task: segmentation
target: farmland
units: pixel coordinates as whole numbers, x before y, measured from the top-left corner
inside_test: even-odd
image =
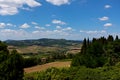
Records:
[[[71,61],[66,61],[62,62],[60,61],[56,61],[58,62],[53,62],[41,65],[39,65],[32,67],[26,68],[24,69],[25,73],[38,72],[48,70],[46,69],[54,67],[59,68],[63,68],[70,67]]]
[[[36,40],[8,40],[4,42],[8,44],[8,49],[11,51],[15,49],[21,54],[30,54],[28,53],[34,54],[49,53],[57,51],[67,51],[72,53],[76,53],[76,51],[78,52],[80,51],[80,49],[77,51],[78,50],[74,50],[72,49],[79,48],[82,46],[81,43],[83,42],[81,41],[68,40],[62,39],[40,39]]]

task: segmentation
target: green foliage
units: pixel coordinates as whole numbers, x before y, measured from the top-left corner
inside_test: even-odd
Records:
[[[29,57],[31,58],[24,58],[24,68],[34,66],[39,64],[43,64],[41,62],[41,59],[39,58],[33,57]]]
[[[24,80],[120,80],[120,70],[118,66],[110,67],[102,67],[91,69],[93,68],[87,68],[83,66],[79,66],[81,67],[73,67],[65,69],[66,68],[62,69],[52,68],[45,70],[47,71],[40,72],[30,73],[25,75]]]
[[[0,80],[23,80],[23,58],[15,51],[17,50],[13,50],[9,55],[9,50],[8,52],[7,47],[5,43],[0,42]]]
[[[61,50],[61,52],[59,49],[58,51],[54,51],[50,53],[45,55],[44,53],[44,56],[41,57],[37,55],[38,56],[31,56],[27,58],[24,58],[24,68],[31,67],[32,66],[39,65],[47,63],[61,60],[70,59],[74,56],[72,54],[70,55],[66,55],[66,51],[65,50]],[[43,59],[44,59],[44,60],[43,61]]]
[[[0,53],[2,51],[6,53],[7,55],[8,53],[7,45],[4,43],[0,41]]]
[[[0,63],[8,58],[8,54],[7,45],[4,43],[0,41]]]
[[[66,74],[69,73],[70,72],[66,69],[58,69],[53,67],[53,68],[48,69],[44,72],[38,72],[31,74],[26,75],[24,78],[24,80],[30,80],[28,79],[32,78],[32,80],[69,80],[70,78],[70,76]],[[67,72],[67,73],[66,73],[66,72]]]
[[[86,37],[83,41],[83,45],[81,51],[81,53],[85,54],[87,49],[87,44],[88,46],[86,39]]]
[[[116,41],[119,40],[118,34],[115,39]]]
[[[95,38],[91,41],[84,39],[84,40],[81,53],[77,54],[73,59],[71,64],[72,66],[70,68],[64,69],[51,68],[46,70],[47,71],[33,73],[27,74],[25,75],[24,80],[120,80],[120,41],[117,36],[115,40],[114,40],[112,36],[110,35],[107,39],[103,37],[99,38],[100,39],[95,39]]]
[[[109,35],[107,41],[110,42],[114,41],[114,39],[112,35]]]
[[[23,62],[22,58],[19,54],[13,53],[15,54],[11,54],[8,59],[1,64],[0,67],[1,70],[0,71],[1,74],[5,76],[1,76],[1,78],[0,76],[1,80],[22,80],[23,74],[23,65],[22,67]]]
[[[113,36],[109,35],[107,39],[103,37],[102,37],[98,39],[92,38],[94,39],[90,42],[89,43],[89,38],[87,42],[86,39],[84,39],[83,44],[81,51],[82,52],[77,55],[76,56],[73,60],[71,65],[74,66],[79,66],[83,65],[90,68],[101,67],[105,65],[107,66],[114,65],[119,61],[120,61],[120,41],[117,36],[115,40],[114,41]]]

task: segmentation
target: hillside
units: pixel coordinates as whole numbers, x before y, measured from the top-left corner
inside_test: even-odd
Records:
[[[9,45],[16,46],[30,46],[34,45],[43,46],[60,46],[61,47],[66,46],[70,46],[82,43],[82,41],[69,40],[61,39],[51,39],[43,38],[41,39],[37,39],[31,40],[33,39],[29,40],[8,40],[4,41]]]
[[[8,48],[11,52],[14,48],[15,49],[20,53],[25,53],[23,54],[30,53],[47,53],[59,51],[66,51],[66,50],[70,52],[71,53],[75,53],[81,51],[79,50],[73,50],[76,49],[80,48],[80,47],[82,43],[82,41],[69,40],[61,39],[52,39],[42,38],[44,39],[29,40],[8,40],[4,42],[8,45]]]

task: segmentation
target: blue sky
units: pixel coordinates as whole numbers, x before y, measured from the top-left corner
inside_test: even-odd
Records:
[[[49,38],[62,39],[60,38],[75,40],[81,40],[86,37],[87,38],[89,37],[90,39],[94,37],[98,38],[98,37],[102,36],[115,35],[113,36],[117,35],[120,37],[120,12],[119,8],[120,8],[119,2],[120,4],[120,0],[0,0],[0,40],[5,40],[12,39],[17,40],[30,39]]]

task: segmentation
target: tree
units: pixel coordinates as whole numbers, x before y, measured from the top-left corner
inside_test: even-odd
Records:
[[[83,41],[83,45],[81,51],[82,54],[85,54],[86,52],[87,46],[87,42],[86,37]]]
[[[107,42],[113,42],[114,40],[113,36],[111,35],[109,35],[107,40],[109,41]]]
[[[23,60],[22,56],[19,55],[16,50],[13,50],[10,55],[9,51],[7,49],[7,45],[2,42],[0,42],[0,80],[23,80],[23,72],[24,74],[23,69]]]
[[[115,40],[119,40],[119,38],[117,34]]]
[[[72,64],[70,65],[75,66],[81,66],[81,65],[92,68],[99,67],[101,67],[107,64],[111,65],[115,65],[119,60],[120,62],[120,40],[117,40],[117,41],[112,38],[114,37],[110,35],[108,38],[109,39],[107,39],[103,37],[96,39],[97,38],[93,38],[92,42],[89,43],[89,41],[86,42],[86,39],[84,39],[81,53],[79,54],[74,58],[73,59]]]

